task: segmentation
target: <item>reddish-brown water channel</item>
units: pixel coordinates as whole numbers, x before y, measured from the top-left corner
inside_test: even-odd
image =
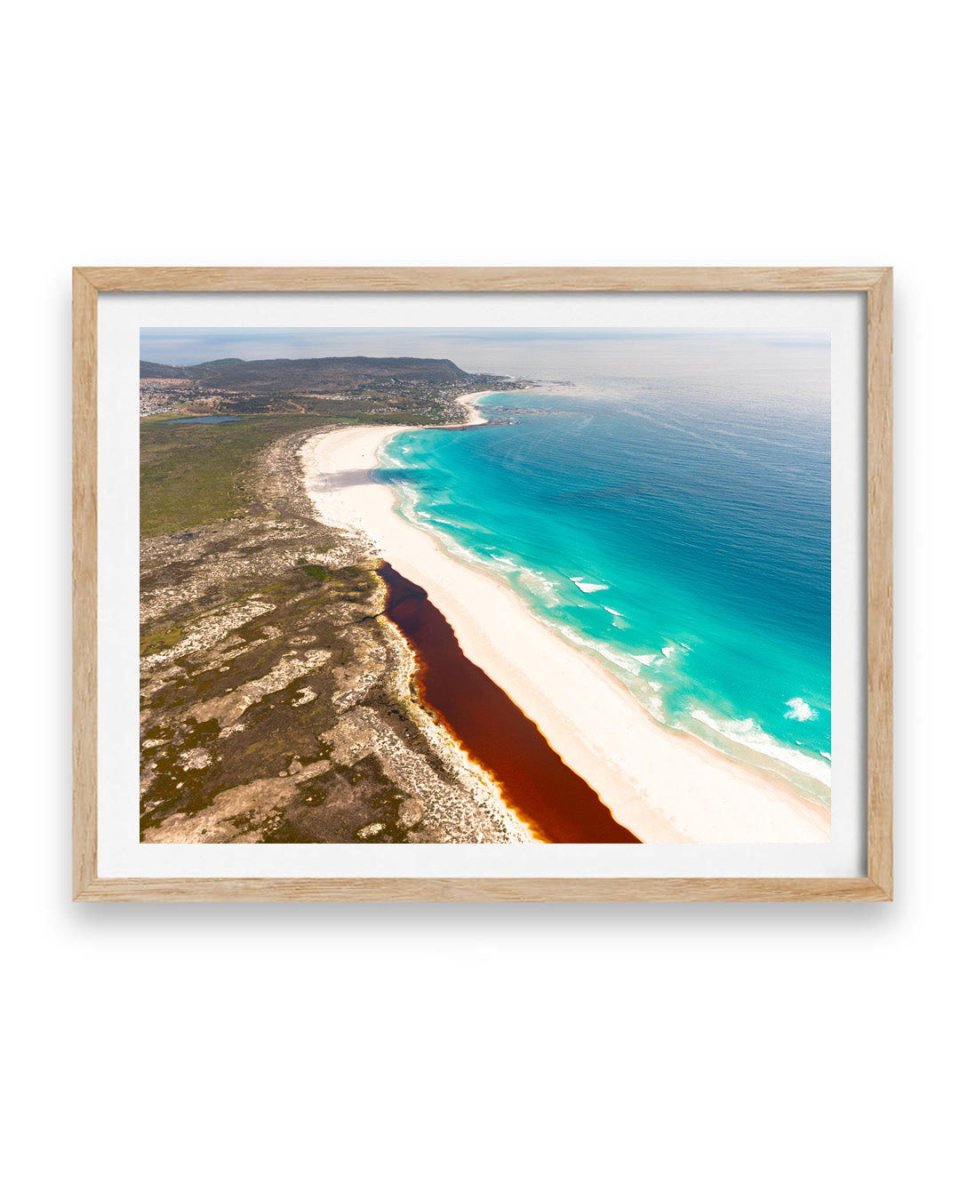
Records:
[[[616,822],[595,791],[565,764],[537,727],[497,684],[463,654],[452,628],[424,590],[384,563],[379,572],[388,589],[387,615],[406,637],[418,664],[418,687],[421,700],[432,709],[470,756],[496,779],[507,802],[544,840],[560,843],[635,843],[640,840]]]

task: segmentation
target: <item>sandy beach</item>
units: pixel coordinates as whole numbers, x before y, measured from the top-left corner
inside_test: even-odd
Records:
[[[480,668],[533,720],[564,762],[598,793],[617,821],[645,842],[735,843],[810,843],[830,840],[830,812],[766,772],[735,761],[686,734],[667,729],[655,721],[622,683],[536,618],[506,584],[453,556],[436,537],[404,520],[396,510],[393,490],[370,479],[382,443],[406,427],[359,426],[322,433],[308,441],[301,452],[306,489],[321,522],[357,532],[369,540],[371,551],[385,559],[404,576],[422,586],[451,625],[465,655]]]
[[[485,424],[486,420],[478,406],[477,402],[486,396],[493,394],[489,391],[479,391],[458,396],[458,402],[468,410],[468,419],[461,425],[446,426],[453,429]]]

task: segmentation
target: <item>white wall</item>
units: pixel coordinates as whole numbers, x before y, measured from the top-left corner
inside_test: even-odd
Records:
[[[942,1196],[956,1167],[946,1143],[957,1065],[950,955],[956,943],[951,875],[958,846],[957,787],[947,767],[956,703],[956,239],[954,42],[932,2],[893,7],[834,2],[560,6],[554,3],[273,5],[171,3],[149,7],[93,2],[20,8],[7,29],[3,314],[6,508],[4,659],[9,715],[5,757],[6,1081],[14,1085],[10,1132],[17,1197],[491,1196]],[[893,264],[897,269],[898,898],[892,907],[93,908],[69,904],[69,269],[72,264],[464,263]]]

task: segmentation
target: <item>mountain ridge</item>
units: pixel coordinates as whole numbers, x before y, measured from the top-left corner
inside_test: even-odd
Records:
[[[468,373],[449,359],[402,356],[330,356],[313,358],[282,358],[260,359],[223,358],[190,365],[164,364],[140,360],[140,415],[157,415],[173,412],[196,414],[314,413],[348,419],[395,417],[399,420],[442,423],[463,419],[465,411],[457,398],[469,391],[513,389],[521,382],[500,376]]]
[[[177,366],[140,360],[140,379],[180,378],[226,385],[230,383],[243,384],[254,382],[279,385],[294,379],[302,386],[350,376],[379,378],[399,372],[402,377],[428,382],[451,382],[464,380],[471,377],[451,360],[408,356],[325,356],[309,358],[281,358],[259,359],[222,358],[195,364]]]

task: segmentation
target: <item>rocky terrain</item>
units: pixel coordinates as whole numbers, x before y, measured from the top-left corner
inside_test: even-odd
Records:
[[[362,546],[316,522],[302,486],[297,448],[320,426],[285,434],[258,452],[242,478],[240,512],[187,529],[144,536],[141,543],[141,838],[148,842],[497,842],[527,840],[529,832],[504,806],[494,785],[414,699],[414,657],[400,634],[382,615],[385,590]]]

